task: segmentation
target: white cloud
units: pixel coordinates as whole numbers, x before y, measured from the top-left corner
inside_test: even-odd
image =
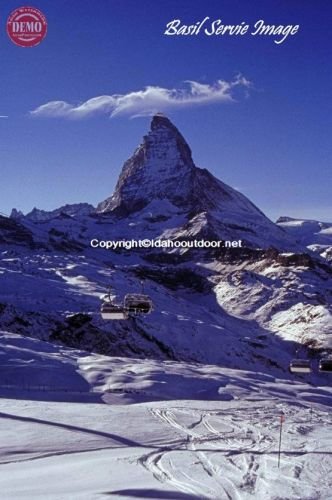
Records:
[[[8,115],[0,115],[0,119],[4,119],[8,118]]]
[[[148,86],[142,90],[135,91],[122,95],[117,94],[100,96],[92,98],[78,105],[70,104],[64,101],[51,101],[42,105],[29,113],[33,116],[41,117],[83,118],[99,114],[106,114],[112,117],[119,115],[128,115],[133,116],[150,115],[160,111],[165,111],[176,108],[182,108],[213,103],[218,103],[234,101],[234,95],[235,89],[247,89],[251,86],[251,82],[241,75],[237,75],[232,81],[217,80],[214,84],[204,84],[193,81],[186,81],[184,87],[179,89],[169,89],[156,86]]]

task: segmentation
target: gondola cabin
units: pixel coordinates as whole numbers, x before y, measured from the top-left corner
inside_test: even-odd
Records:
[[[114,304],[110,302],[104,302],[101,307],[101,315],[104,320],[123,320],[128,318],[128,315],[126,310],[120,305]]]
[[[319,363],[319,371],[322,372],[332,373],[332,358],[322,358]]]
[[[305,359],[295,359],[293,360],[292,360],[289,366],[289,369],[291,373],[311,373],[312,369],[310,361]]]
[[[142,294],[127,294],[124,299],[124,308],[127,312],[137,314],[148,314],[152,311],[153,305],[151,300],[149,296]]]

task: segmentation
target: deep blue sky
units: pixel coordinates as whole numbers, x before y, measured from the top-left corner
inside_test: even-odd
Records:
[[[247,99],[240,97],[236,103],[220,103],[174,110],[167,113],[189,142],[197,165],[208,169],[223,181],[240,190],[273,219],[281,215],[332,220],[331,117],[331,33],[332,3],[326,0],[171,0],[35,0],[29,4],[43,11],[48,21],[48,36],[38,47],[19,48],[7,38],[5,26],[9,12],[26,3],[15,0],[4,0],[0,6],[0,115],[9,115],[0,119],[1,212],[9,213],[13,206],[25,212],[35,207],[53,209],[63,204],[84,201],[95,204],[111,194],[123,163],[132,153],[149,127],[149,118],[110,117],[103,115],[77,120],[31,117],[28,112],[49,101],[60,100],[75,104],[103,94],[125,94],[152,85],[168,88],[181,88],[185,79],[209,84],[219,79],[232,80],[239,71],[254,84]],[[244,20],[250,25],[262,18],[269,24],[300,24],[300,32],[277,46],[270,37],[167,37],[163,35],[166,23],[177,17],[188,25],[206,17],[221,18],[225,24],[237,24]]]

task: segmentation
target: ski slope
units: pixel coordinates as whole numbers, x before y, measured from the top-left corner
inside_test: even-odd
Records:
[[[1,366],[12,367],[8,384],[8,370],[1,370],[0,429],[0,483],[1,499],[48,500],[72,499],[137,498],[262,500],[301,499],[331,499],[332,473],[332,443],[331,424],[332,388],[312,386],[305,377],[281,380],[265,374],[192,363],[147,360],[101,356],[3,332],[0,336],[0,352]],[[286,416],[283,426],[281,462],[278,469],[279,422],[281,412]]]

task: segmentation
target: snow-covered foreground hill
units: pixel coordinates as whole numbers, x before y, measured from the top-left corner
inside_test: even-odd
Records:
[[[1,499],[7,500],[135,498],[174,499],[265,499],[329,499],[332,484],[331,425],[332,389],[311,385],[303,377],[280,380],[262,373],[221,368],[217,366],[168,361],[141,360],[90,354],[9,333],[1,333],[1,366],[11,366],[12,371],[1,370],[0,399],[0,483]],[[280,469],[278,465],[279,422],[282,412],[285,416],[283,427]]]

